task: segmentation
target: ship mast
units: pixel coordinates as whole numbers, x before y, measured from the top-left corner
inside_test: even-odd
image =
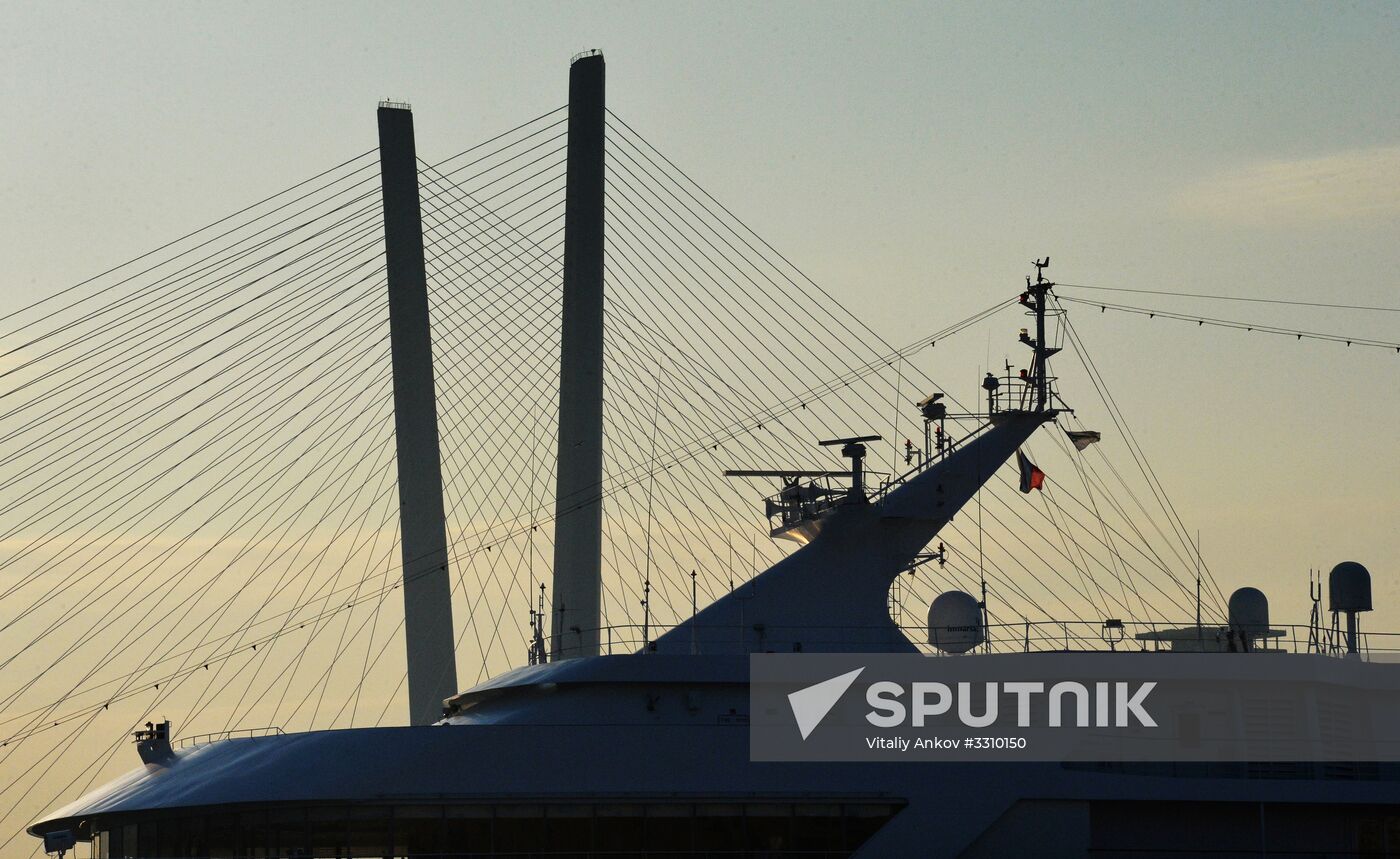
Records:
[[[1031,374],[1035,394],[1033,411],[1045,411],[1049,406],[1049,386],[1048,359],[1060,350],[1047,346],[1046,333],[1046,322],[1048,295],[1055,284],[1044,277],[1044,270],[1050,265],[1050,257],[1033,261],[1036,271],[1034,284],[1027,275],[1027,289],[1021,298],[1022,303],[1029,307],[1035,319],[1035,339],[1027,341],[1034,353]]]

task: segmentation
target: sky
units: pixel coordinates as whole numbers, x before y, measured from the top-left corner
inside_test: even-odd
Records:
[[[607,55],[610,106],[891,343],[907,343],[1014,290],[1033,257],[1052,256],[1052,274],[1064,283],[1395,306],[1395,229],[1400,218],[1400,12],[1391,4],[901,4],[897,3],[441,4],[10,4],[0,60],[14,116],[5,137],[0,237],[7,269],[0,310],[38,299],[374,145],[373,105],[386,96],[414,103],[420,154],[443,157],[564,102],[569,57],[595,46]],[[1383,352],[1282,341],[1107,314],[1081,323],[1179,499],[1189,499],[1205,543],[1259,579],[1350,552],[1377,560],[1378,577],[1400,554],[1388,533],[1400,477],[1386,441],[1400,414],[1397,362]],[[1397,315],[1135,298],[1142,305],[1392,340]],[[1278,553],[1275,531],[1316,536]]]
[[[420,154],[433,161],[565,103],[569,57],[595,47],[607,57],[609,106],[890,343],[906,344],[1015,292],[1035,257],[1052,256],[1051,276],[1070,284],[1399,308],[1400,176],[1400,8],[1392,3],[506,3],[1,3],[0,74],[9,108],[0,178],[0,314],[21,307],[375,146],[374,104],[385,97],[413,103]],[[1354,558],[1375,576],[1377,609],[1367,627],[1400,629],[1400,456],[1400,354],[1213,328],[1076,307],[1076,326],[1224,588],[1253,584],[1269,593],[1277,621],[1306,623],[1308,569]],[[1065,289],[1062,294],[1313,331],[1400,342],[1400,314],[1222,302]],[[983,369],[1014,353],[1014,320],[932,360],[951,389],[973,392]],[[1063,391],[1087,423],[1108,422],[1087,384],[1067,374]]]

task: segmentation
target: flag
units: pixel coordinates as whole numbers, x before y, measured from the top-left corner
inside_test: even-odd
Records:
[[[1076,450],[1082,451],[1092,444],[1097,443],[1101,441],[1101,433],[1094,431],[1066,431],[1066,434],[1073,444]]]
[[[1020,483],[1019,488],[1022,493],[1028,493],[1033,489],[1043,491],[1042,487],[1046,476],[1044,472],[1036,466],[1018,450],[1017,455],[1017,461],[1020,474]]]

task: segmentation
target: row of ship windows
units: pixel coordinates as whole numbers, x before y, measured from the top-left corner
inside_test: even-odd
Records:
[[[563,855],[601,857],[651,855],[693,856],[734,854],[845,857],[886,823],[901,807],[890,803],[763,803],[701,802],[648,804],[628,803],[481,805],[438,805],[281,807],[232,813],[213,809],[206,813],[97,822],[93,835],[92,856],[98,859],[204,859],[310,859],[314,857],[380,857],[384,859],[445,857]]]

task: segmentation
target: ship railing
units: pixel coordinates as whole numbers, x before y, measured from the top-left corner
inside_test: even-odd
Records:
[[[1176,650],[1216,652],[1243,651],[1305,653],[1341,656],[1346,655],[1345,636],[1332,627],[1301,624],[1270,624],[1268,635],[1251,635],[1248,641],[1223,622],[1204,621],[1198,626],[1195,621],[1124,621],[1116,619],[1090,620],[1075,619],[1028,621],[988,624],[986,628],[986,643],[979,649],[993,652],[1118,651],[1160,652],[1172,650],[1173,638],[1179,645]],[[1363,655],[1400,654],[1400,632],[1360,632],[1357,650]],[[902,627],[910,636],[924,632],[921,628]]]
[[[979,414],[949,415],[952,420],[972,419],[977,423],[973,428],[956,437],[951,434],[944,436],[941,446],[934,450],[925,450],[919,447],[912,448],[904,461],[905,470],[888,475],[876,473],[874,477],[867,477],[867,484],[877,487],[871,496],[872,502],[876,502],[887,494],[935,465],[980,435],[992,425],[985,415]]]
[[[1000,386],[990,393],[990,405],[992,413],[1006,411],[1029,411],[1035,408],[1036,389],[1032,378],[1018,376],[1008,373],[998,378]]]
[[[1326,626],[1270,624],[1268,636],[1252,636],[1245,642],[1224,623],[1194,622],[1047,619],[1043,620],[986,624],[984,641],[970,651],[975,653],[1120,652],[1166,652],[1170,651],[1315,653],[1333,656],[1346,655],[1345,636]],[[707,625],[699,628],[688,649],[685,637],[671,643],[668,652],[743,654],[767,652],[886,650],[884,645],[907,642],[927,655],[944,655],[931,643],[928,628],[920,625],[844,626],[787,628],[759,624]],[[656,652],[658,639],[673,627],[664,623],[606,625],[587,632],[597,632],[600,654],[613,655]],[[1362,657],[1400,657],[1400,632],[1360,632],[1357,646]],[[564,652],[578,647],[580,632],[571,631],[563,636]],[[553,637],[544,637],[544,653],[552,652]]]
[[[817,518],[847,502],[849,495],[848,486],[835,474],[804,478],[794,487],[787,487],[765,498],[765,511],[772,529],[786,528]],[[876,495],[883,493],[892,482],[890,473],[868,470],[864,472],[867,487],[873,486],[878,487]]]
[[[183,737],[174,743],[175,749],[206,745],[223,740],[272,736],[286,734],[281,727],[270,726],[266,727],[235,729],[217,732],[194,735]]]

